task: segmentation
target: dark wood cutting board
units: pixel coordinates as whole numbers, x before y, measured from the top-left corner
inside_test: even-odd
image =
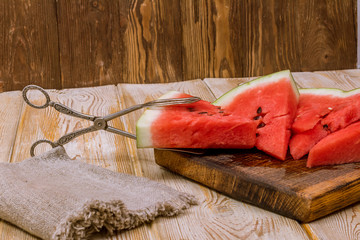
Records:
[[[356,163],[306,169],[306,159],[294,160],[289,156],[285,161],[279,161],[257,150],[209,150],[204,154],[200,155],[164,150],[155,149],[155,159],[157,164],[238,200],[252,204],[262,208],[302,222],[309,222],[346,207],[360,200],[360,164]]]

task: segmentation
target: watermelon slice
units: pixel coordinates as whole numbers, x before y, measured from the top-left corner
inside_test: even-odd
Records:
[[[300,98],[295,120],[292,126],[293,134],[289,144],[290,152],[294,159],[299,159],[308,153],[312,147],[324,137],[338,130],[342,129],[350,124],[360,120],[360,89],[356,89],[346,92],[339,89],[330,89],[321,88],[317,89],[300,89]]]
[[[262,77],[256,79],[241,85],[226,93],[214,102],[213,104],[227,110],[231,115],[250,120],[259,120],[256,132],[257,139],[255,145],[259,149],[279,159],[284,160],[286,156],[291,132],[290,130],[296,113],[299,97],[299,93],[289,69]]]
[[[310,168],[315,166],[330,165],[348,163],[356,162],[360,162],[360,122],[356,122],[346,127],[327,136],[317,143],[310,151],[308,156],[307,165]]]
[[[299,159],[306,155],[313,146],[329,134],[329,131],[320,124],[322,123],[317,123],[314,128],[305,131],[297,134],[295,134],[291,137],[289,145],[290,151],[290,153],[294,159]]]
[[[172,148],[251,148],[255,146],[259,149],[279,159],[284,160],[288,149],[288,145],[291,133],[290,129],[296,112],[299,96],[297,88],[290,72],[286,70],[261,77],[241,85],[225,94],[213,103],[202,101],[190,104],[171,106],[159,109],[147,109],[137,122],[137,147]],[[161,97],[168,98],[190,97],[190,95],[177,92],[171,92]]]
[[[231,115],[228,111],[213,105],[209,102],[201,100],[197,102],[189,104],[181,104],[159,108],[147,109],[139,119],[136,126],[137,138],[137,147],[142,148],[146,147],[163,148],[250,148],[254,147],[256,140],[256,129],[259,122]],[[163,99],[170,98],[182,98],[191,97],[190,95],[174,91],[172,91],[160,97]]]

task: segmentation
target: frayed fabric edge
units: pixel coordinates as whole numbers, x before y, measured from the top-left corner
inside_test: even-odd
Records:
[[[123,201],[115,200],[107,202],[96,200],[86,202],[82,208],[75,212],[68,215],[59,225],[56,229],[51,239],[61,240],[70,239],[87,239],[92,234],[99,231],[104,228],[111,235],[122,230],[131,229],[153,220],[159,216],[174,216],[181,213],[192,205],[197,205],[198,203],[197,199],[192,195],[185,193],[180,193],[180,194],[171,199],[146,208],[134,211],[130,211],[124,207]]]

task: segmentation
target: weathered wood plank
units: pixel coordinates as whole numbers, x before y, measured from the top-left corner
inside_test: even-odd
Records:
[[[290,7],[291,14],[290,16],[296,19],[294,23],[287,25],[287,31],[291,31],[296,39],[293,46],[297,48],[297,52],[300,68],[296,68],[290,67],[292,71],[336,70],[337,69],[355,68],[352,62],[356,57],[356,50],[347,51],[346,49],[351,48],[356,49],[356,28],[350,26],[356,25],[356,12],[349,9],[356,9],[356,0],[336,1],[328,1],[324,0],[318,1],[308,0],[306,1],[283,1],[292,3],[295,7]],[[279,57],[288,58],[287,54]],[[281,22],[281,17],[278,18]]]
[[[16,226],[6,222],[5,221],[2,227],[0,227],[1,231],[0,232],[0,239],[5,240],[12,239],[31,240],[40,240],[40,238],[38,238],[25,232],[21,229],[16,227]]]
[[[0,1],[0,29],[0,80],[4,83],[3,87],[5,91],[14,90],[19,90],[29,84],[37,84],[47,88],[51,87],[56,88],[60,88],[60,70],[58,44],[58,37],[55,1],[41,0],[30,1],[18,0]],[[38,19],[41,15],[41,20]]]
[[[46,88],[60,88],[94,86],[118,83],[148,83],[181,81],[195,78],[218,77],[238,77],[262,75],[286,68],[296,71],[306,71],[356,68],[356,0],[316,1],[312,0],[300,1],[273,0],[263,1],[227,1],[214,0],[208,1],[148,0],[134,1],[116,0],[73,1],[13,0],[0,2],[0,48],[3,53],[0,57],[0,81],[4,82],[5,91],[18,90],[30,83],[35,83]],[[38,16],[42,16],[43,21],[38,21]]]
[[[62,88],[73,87],[78,87],[104,85],[117,82],[125,78],[124,74],[127,68],[127,61],[126,50],[124,44],[124,37],[125,31],[128,25],[127,14],[127,10],[130,5],[126,2],[121,3],[118,1],[99,1],[57,1],[57,6],[59,37],[59,43],[62,83]]]
[[[208,76],[217,77],[227,77],[241,75],[245,62],[241,62],[234,57],[237,56],[236,51],[241,51],[244,55],[244,43],[240,41],[234,42],[234,37],[244,34],[240,23],[243,19],[236,19],[234,23],[233,18],[240,18],[242,14],[236,6],[231,4],[231,1],[207,1],[201,0],[199,1],[181,1],[182,40],[183,48],[183,57],[182,63],[184,72],[184,76],[183,80],[198,78],[203,78]]]
[[[129,11],[129,28],[125,35],[126,41],[126,48],[134,50],[127,55],[128,67],[128,79],[121,79],[121,82],[140,83],[159,83],[179,81],[184,80],[183,76],[182,61],[182,51],[183,47],[182,40],[183,35],[182,31],[180,5],[181,1],[156,0],[156,1],[145,0],[141,1],[134,1]]]
[[[160,167],[155,163],[152,149],[136,149],[134,141],[131,150],[134,154],[134,161],[139,162],[136,164],[141,170],[141,175],[164,183],[176,189],[193,194],[199,199],[201,205],[192,208],[176,218],[168,218],[155,221],[152,225],[153,229],[158,229],[158,239],[233,239],[258,238],[279,239],[283,238],[300,239],[308,239],[307,235],[297,222],[235,200],[234,200],[175,174],[171,173]],[[213,96],[206,85],[200,80],[166,84],[136,85],[128,84],[119,84],[119,92],[123,97],[127,106],[145,102],[155,99],[169,90],[176,90],[192,94],[209,101],[215,100]],[[139,117],[142,111],[138,111],[128,115],[130,130],[135,132],[135,123]]]
[[[19,123],[20,115],[23,103],[21,92],[17,91],[13,91],[15,92],[10,92],[0,93],[0,114],[1,118],[0,125],[0,162],[9,162],[11,157],[13,146],[15,141],[15,137]]]
[[[354,68],[356,60],[356,50],[347,51],[348,48],[356,49],[356,34],[350,23],[356,21],[355,13],[349,13],[345,18],[337,19],[348,11],[352,12],[356,5],[355,1],[293,1],[215,1],[184,1],[181,5],[182,9],[183,41],[184,50],[183,65],[185,79],[213,77],[223,78],[230,77],[241,77],[262,75],[288,68],[294,71],[326,70],[348,68]]]
[[[359,205],[348,208],[344,210],[332,215],[303,226],[308,230],[310,236],[314,239],[335,239],[354,240],[359,239],[359,232],[360,212]],[[336,226],[336,228],[333,227]]]
[[[214,95],[216,99],[218,98],[228,91],[238,86],[239,85],[249,81],[257,77],[248,77],[246,78],[207,78],[203,81],[207,84]]]
[[[359,76],[356,77],[356,71],[359,75],[359,70],[355,70],[351,72],[353,75],[351,76],[346,73],[346,71],[337,71],[315,72],[309,72],[293,73],[294,78],[298,84],[299,88],[337,88],[345,90],[350,90],[359,87]]]
[[[357,202],[360,196],[359,179],[360,172],[356,165],[338,165],[335,171],[324,168],[310,169],[306,168],[306,159],[294,161],[289,155],[285,161],[281,162],[259,151],[249,150],[236,151],[226,150],[222,151],[218,150],[209,151],[200,156],[169,151],[161,151],[155,150],[155,160],[159,165],[219,191],[238,200],[248,202],[260,207],[303,222],[309,222],[335,212]]]
[[[63,87],[70,87],[93,86],[121,82],[143,83],[148,82],[182,81],[181,54],[181,33],[180,16],[178,9],[179,2],[163,1],[107,1],[91,1],[81,2],[69,1],[58,1],[59,31],[62,80]],[[167,20],[171,15],[171,21]]]

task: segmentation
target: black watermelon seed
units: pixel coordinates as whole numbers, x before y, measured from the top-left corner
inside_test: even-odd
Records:
[[[261,118],[261,116],[259,115],[257,116],[256,116],[252,119],[257,120]]]
[[[328,125],[326,123],[324,126],[323,124],[323,129],[326,130],[328,130]]]
[[[259,137],[259,133],[256,133],[256,137]]]
[[[194,112],[196,110],[194,108],[190,107],[188,107],[188,109],[190,112]]]
[[[265,124],[266,123],[262,122],[257,126],[257,128],[261,128],[265,126]]]
[[[257,110],[257,114],[261,114],[262,112],[262,108],[260,106]]]
[[[197,114],[207,114],[209,112],[200,112]]]

